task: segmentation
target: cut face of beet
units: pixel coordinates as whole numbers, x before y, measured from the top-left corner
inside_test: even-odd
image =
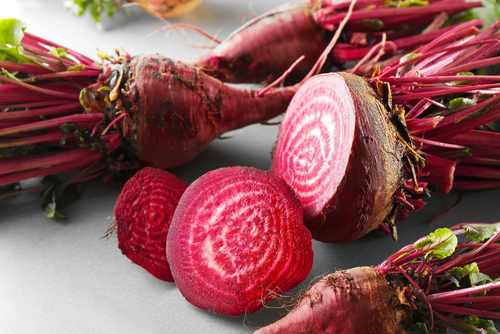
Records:
[[[355,128],[355,108],[348,88],[342,77],[338,76],[329,77],[317,76],[308,81],[304,88],[298,91],[287,110],[281,126],[279,138],[276,144],[272,165],[272,171],[291,185],[304,207],[305,217],[309,219],[317,216],[336,192],[338,186],[344,176],[352,146]]]
[[[306,225],[311,231],[313,238],[325,242],[344,242],[358,238],[378,227],[394,207],[394,193],[404,180],[402,173],[405,148],[397,139],[397,130],[375,92],[363,78],[354,75],[329,73],[315,76],[304,83],[292,100],[284,117],[274,151],[271,171],[286,181],[296,193],[304,207]]]
[[[180,198],[188,184],[179,179],[171,173],[158,169],[146,167],[135,174],[124,186],[115,206],[115,224],[118,240],[118,245],[123,254],[127,256],[132,262],[142,267],[157,278],[166,281],[173,282],[166,256],[166,239],[174,211]]]
[[[175,212],[167,239],[167,256],[172,272],[173,277],[180,291],[188,301],[198,307],[215,313],[236,316],[255,311],[263,307],[263,302],[273,299],[294,287],[306,278],[311,269],[313,261],[312,240],[309,232],[303,224],[303,209],[295,194],[285,182],[271,173],[248,167],[230,167],[214,170],[204,175],[190,185],[183,195]]]

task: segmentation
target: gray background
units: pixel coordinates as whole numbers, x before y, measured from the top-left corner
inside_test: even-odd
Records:
[[[244,317],[229,317],[210,314],[195,307],[186,302],[173,283],[160,282],[121,254],[115,237],[103,238],[112,221],[114,204],[120,191],[116,183],[97,180],[87,183],[82,199],[65,210],[70,218],[63,220],[46,219],[38,206],[38,193],[30,193],[0,202],[0,333],[248,333],[277,319],[278,309],[264,309]],[[74,17],[66,11],[59,0],[0,0],[0,18],[16,17],[27,23],[28,31],[95,58],[97,50],[113,53],[114,48],[122,46],[131,54],[158,53],[185,61],[194,60],[204,51],[188,47],[172,34],[159,33],[147,36],[165,25],[161,21],[133,7],[128,15],[122,11],[111,21],[103,17],[103,26],[100,31],[88,14],[81,18]],[[345,269],[363,265],[377,265],[395,251],[440,227],[474,221],[491,223],[499,220],[499,204],[500,190],[466,191],[459,206],[452,212],[430,226],[430,221],[444,212],[454,204],[458,197],[456,192],[446,195],[434,195],[423,210],[412,213],[399,228],[400,241],[396,243],[388,236],[380,232],[374,232],[359,240],[344,244],[327,244],[314,242],[315,260],[312,271],[304,284],[333,268]],[[240,165],[252,166],[266,170],[270,168],[272,147],[278,132],[278,126],[255,125],[225,134],[229,139],[217,140],[202,154],[188,163],[172,171],[185,181],[191,182],[204,173],[218,167]],[[246,13],[259,14],[285,2],[277,0],[232,1],[228,0],[207,0],[199,9],[178,21],[192,24],[222,39],[242,23],[234,20]],[[182,42],[197,45],[207,45],[206,39],[188,31]]]

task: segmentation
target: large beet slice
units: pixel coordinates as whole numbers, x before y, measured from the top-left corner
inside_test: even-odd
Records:
[[[313,77],[302,86],[294,97],[284,117],[274,151],[271,171],[290,184],[304,206],[305,222],[314,239],[326,242],[344,242],[358,238],[378,227],[395,206],[394,194],[404,181],[402,176],[405,147],[397,138],[395,125],[391,122],[389,114],[370,85],[362,78],[354,75],[330,73]]]
[[[166,171],[150,167],[146,167],[135,174],[124,186],[115,206],[115,224],[118,240],[118,247],[132,262],[142,267],[157,278],[165,281],[174,282],[166,256],[166,239],[174,211],[180,199],[188,184]]]
[[[174,279],[180,291],[188,301],[198,307],[215,313],[236,316],[255,311],[263,307],[263,302],[274,298],[291,289],[306,278],[311,269],[313,261],[312,241],[310,233],[303,224],[303,210],[299,201],[291,189],[283,180],[268,172],[248,167],[228,167],[212,171],[204,175],[191,184],[182,196],[174,215],[167,239],[167,256]]]

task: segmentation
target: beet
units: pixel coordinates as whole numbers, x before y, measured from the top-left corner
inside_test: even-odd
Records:
[[[389,115],[371,87],[365,79],[351,74],[340,73],[316,75],[307,81],[294,97],[284,117],[274,151],[271,170],[291,185],[304,207],[306,224],[315,239],[330,242],[342,242],[355,239],[378,227],[380,223],[392,211],[394,199],[393,195],[405,180],[403,176],[403,158],[406,152],[404,147],[396,138],[397,129],[390,121]]]
[[[188,184],[179,179],[169,172],[150,167],[145,167],[136,173],[124,186],[118,198],[115,206],[114,229],[117,233],[119,250],[134,263],[140,266],[157,278],[169,282],[173,281],[166,255],[166,243],[167,235],[174,212],[180,198]]]
[[[107,114],[114,119],[116,112],[126,110],[127,116],[118,123],[130,153],[147,165],[169,170],[188,161],[203,151],[212,141],[228,131],[240,128],[250,124],[263,122],[279,115],[284,112],[295,91],[294,88],[276,88],[260,97],[256,96],[260,90],[249,90],[229,86],[197,69],[178,61],[173,61],[160,55],[142,55],[122,64],[124,73],[122,83],[118,87],[122,87],[126,92],[119,95],[113,102],[114,107]]]
[[[104,56],[101,64],[74,51],[25,32],[23,22],[13,19],[0,20],[5,32],[13,32],[10,37],[23,53],[5,56],[5,61],[0,61],[0,66],[10,72],[10,76],[0,76],[0,109],[0,147],[1,151],[0,187],[30,178],[46,176],[66,171],[78,171],[77,175],[56,185],[61,188],[47,195],[53,208],[65,186],[101,176],[107,179],[118,171],[135,170],[146,165],[163,169],[170,169],[181,165],[199,154],[214,140],[224,133],[250,124],[264,122],[284,112],[297,87],[273,88],[260,95],[261,89],[244,89],[226,85],[192,66],[157,55],[144,55],[132,57],[125,53],[114,56]],[[17,193],[17,186],[9,187],[7,197]],[[62,55],[55,55],[50,52],[52,46]]]
[[[279,77],[301,56],[306,56],[291,72],[286,79],[286,83],[297,83],[305,77],[321,55],[349,12],[351,1],[335,2],[310,0],[303,3],[282,5],[255,18],[239,28],[212,50],[193,63],[211,75],[225,82],[242,83],[271,83]],[[362,68],[357,67],[365,63],[364,57],[377,58],[381,61],[391,60],[391,56],[400,57],[419,46],[427,44],[451,29],[451,27],[440,28],[449,16],[451,23],[468,9],[482,6],[481,2],[469,2],[461,0],[443,1],[432,0],[425,4],[406,7],[396,2],[390,4],[376,0],[355,2],[350,18],[341,32],[340,38],[323,65],[325,72],[334,69],[343,70],[356,68],[356,73],[371,75],[375,65],[373,61]],[[379,51],[383,52],[378,56]]]
[[[292,190],[284,181],[268,172],[248,167],[225,167],[206,173],[191,184],[182,195],[174,215],[167,239],[167,256],[174,279],[180,291],[189,302],[202,309],[220,314],[236,316],[255,311],[263,307],[265,302],[275,298],[294,287],[306,278],[311,269],[313,261],[312,243],[310,233],[302,223],[303,209]]]
[[[439,229],[414,243],[404,247],[377,267],[359,267],[346,270],[338,270],[323,277],[312,285],[306,292],[288,297],[284,304],[293,309],[288,314],[272,324],[256,331],[255,334],[301,333],[306,334],[329,333],[375,334],[396,333],[446,333],[449,327],[463,333],[471,333],[496,332],[494,324],[490,319],[500,319],[500,301],[498,297],[500,290],[500,251],[496,244],[500,237],[499,223],[493,224],[465,223],[449,228]],[[467,242],[459,242],[457,236],[463,234],[468,238]]]
[[[500,118],[500,97],[497,93],[499,83],[497,75],[480,73],[487,71],[497,71],[487,67],[500,62],[498,45],[500,21],[478,34],[474,20],[457,26],[431,43],[418,49],[406,57],[376,71],[370,80],[347,73],[322,74],[308,79],[298,90],[285,114],[274,150],[271,171],[290,184],[303,204],[305,213],[305,224],[311,231],[313,238],[325,242],[344,242],[358,238],[379,227],[397,239],[396,222],[403,220],[410,211],[421,209],[426,203],[422,200],[436,190],[447,194],[451,189],[495,187],[499,185],[498,160],[498,145],[494,142],[496,130],[490,123]]]

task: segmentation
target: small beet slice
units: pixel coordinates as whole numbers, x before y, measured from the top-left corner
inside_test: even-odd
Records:
[[[403,174],[403,166],[405,147],[397,138],[397,128],[391,121],[388,113],[374,91],[364,78],[345,73],[339,74],[331,73],[315,76],[304,83],[292,100],[285,114],[274,150],[271,171],[286,181],[294,190],[304,207],[305,224],[309,228],[314,239],[326,242],[346,242],[360,237],[379,226],[395,206],[394,194],[404,181]]]
[[[182,196],[174,215],[167,239],[167,256],[174,279],[180,291],[189,302],[198,307],[215,313],[236,316],[255,311],[263,307],[263,303],[272,299],[293,288],[307,277],[311,269],[313,261],[312,241],[310,233],[303,224],[303,208],[292,190],[283,180],[268,172],[248,167],[225,167],[206,173],[190,185]]]
[[[158,279],[170,282],[174,282],[166,256],[166,239],[174,211],[180,199],[188,184],[166,171],[150,167],[146,167],[135,174],[124,186],[115,206],[115,226],[118,238],[118,247],[132,262],[142,267]]]

